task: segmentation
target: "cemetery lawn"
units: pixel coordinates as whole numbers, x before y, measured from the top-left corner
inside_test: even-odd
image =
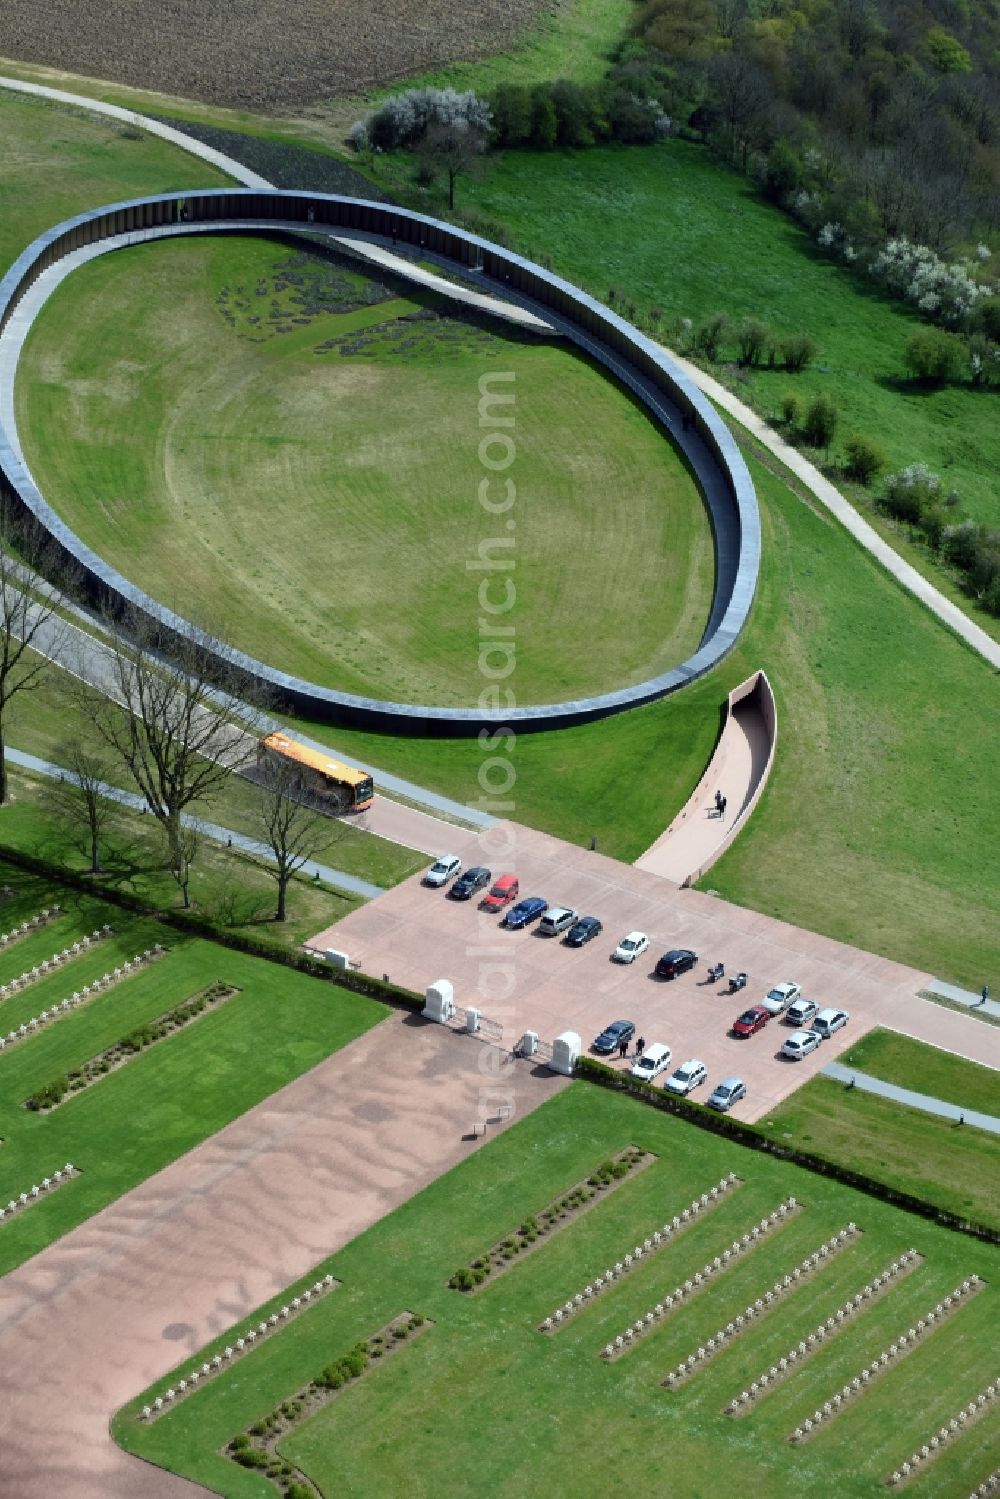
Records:
[[[165,956],[0,1055],[0,1201],[6,1202],[69,1161],[83,1174],[0,1228],[0,1275],[11,1269],[371,1027],[387,1013],[383,1005],[284,968],[175,931],[5,866],[0,873],[16,894],[0,905],[0,929],[6,930],[57,900],[65,914],[0,954],[0,982],[5,983],[107,921],[115,934],[0,1004],[0,1028],[4,1035],[158,941],[171,950]],[[218,980],[240,987],[240,994],[156,1044],[47,1115],[22,1108],[25,1098]]]
[[[19,424],[28,460],[45,497],[83,539],[131,580],[173,608],[275,667],[341,690],[421,703],[473,705],[506,663],[510,648],[497,644],[481,666],[483,647],[515,629],[519,700],[550,703],[636,683],[677,665],[696,650],[707,621],[714,578],[714,552],[708,512],[678,453],[636,402],[569,346],[459,315],[439,298],[367,281],[356,270],[272,241],[223,236],[136,246],[84,266],[56,290],[28,339],[16,384]],[[492,578],[488,607],[504,604],[503,635],[482,623],[482,578]],[[489,515],[477,498],[487,474],[489,503],[504,510]],[[494,577],[478,558],[515,567]],[[502,579],[517,580],[513,608]]]
[[[948,1210],[1000,1232],[1000,1201],[996,1190],[1000,1174],[1000,1136],[917,1110],[823,1077],[813,1077],[760,1122],[778,1141],[798,1145],[823,1157],[930,1200]],[[995,1100],[986,1112],[997,1113]],[[887,1069],[877,1068],[876,1075],[884,1076]]]
[[[967,1109],[995,1115],[1000,1113],[1000,1074],[993,1068],[975,1063],[961,1056],[914,1040],[891,1030],[875,1028],[837,1059],[840,1063],[902,1087],[938,1098]]]
[[[406,1494],[427,1499],[487,1492],[510,1499],[532,1492],[598,1499],[607,1493],[610,1463],[637,1496],[671,1493],[706,1496],[734,1488],[796,1499],[805,1492],[876,1498],[885,1475],[996,1375],[993,1327],[998,1310],[998,1250],[912,1217],[819,1177],[738,1147],[632,1101],[580,1083],[563,1092],[319,1266],[342,1279],[342,1287],[150,1426],[135,1420],[135,1412],[178,1378],[165,1378],[116,1417],[112,1428],[121,1445],[234,1499],[253,1499],[276,1490],[220,1454],[228,1440],[295,1393],[328,1363],[406,1309],[435,1324],[383,1366],[374,1365],[321,1412],[279,1442],[280,1456],[301,1467],[324,1495]],[[630,1142],[656,1152],[658,1160],[471,1297],[446,1288],[448,1276]],[[973,1309],[963,1309],[802,1450],[784,1441],[794,1427],[973,1270],[991,1282]],[[911,1245],[927,1260],[828,1343],[740,1423],[720,1413],[728,1400]],[[599,1348],[791,1193],[805,1206],[772,1237],[611,1366],[597,1357]],[[745,1182],[676,1240],[549,1339],[534,1330],[541,1319],[731,1169]],[[864,1231],[825,1268],[792,1293],[676,1393],[660,1388],[667,1371],[851,1219]],[[993,1410],[930,1466],[926,1493],[966,1493],[995,1466],[999,1411]]]

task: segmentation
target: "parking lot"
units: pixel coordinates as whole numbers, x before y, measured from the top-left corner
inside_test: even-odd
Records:
[[[538,895],[602,919],[604,933],[580,950],[537,934],[537,923],[524,931],[504,931],[497,916],[479,913],[477,897],[461,904],[411,878],[312,940],[310,947],[342,949],[364,969],[420,991],[439,977],[452,980],[458,1005],[474,1005],[503,1024],[504,1044],[510,1046],[529,1028],[546,1040],[567,1029],[579,1032],[585,1053],[606,1024],[620,1018],[634,1021],[647,1043],[664,1042],[673,1049],[673,1065],[695,1056],[707,1064],[710,1081],[691,1096],[700,1101],[726,1074],[740,1075],[749,1093],[733,1114],[751,1121],[759,1118],[872,1027],[881,1024],[996,1067],[1000,1064],[1000,1032],[915,997],[930,975],[701,893],[679,888],[662,878],[509,822],[477,835],[456,832],[450,849],[464,861],[519,874],[521,896]],[[800,983],[806,998],[851,1012],[849,1024],[805,1059],[791,1062],[775,1055],[792,1029],[779,1018],[745,1041],[727,1034],[735,1016],[783,979]],[[690,947],[700,954],[697,969],[666,983],[651,976],[657,957],[671,947]],[[609,957],[622,935],[635,927],[651,937],[650,950],[631,966],[617,966]],[[749,975],[748,987],[735,997],[727,994],[727,977],[741,968]],[[706,984],[707,966],[724,962],[726,980]]]

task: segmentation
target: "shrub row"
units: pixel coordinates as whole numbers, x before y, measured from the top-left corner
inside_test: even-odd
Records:
[[[956,512],[959,497],[956,491],[946,492],[939,477],[922,464],[915,464],[887,477],[878,506],[896,520],[913,527],[923,541],[959,574],[966,588],[989,613],[1000,617],[1000,531],[968,519],[960,519]]]
[[[236,992],[233,986],[218,980],[198,995],[156,1018],[136,1028],[96,1057],[89,1059],[77,1069],[48,1083],[34,1092],[25,1102],[25,1107],[36,1112],[45,1111],[57,1106],[70,1091],[79,1091],[113,1069],[115,1065],[137,1054],[151,1045],[185,1026],[211,1005]]]
[[[926,1199],[896,1188],[815,1153],[777,1142],[758,1127],[713,1111],[587,1057],[580,1057],[577,1063],[576,1076],[593,1084],[626,1093],[664,1112],[668,1112],[708,1132],[833,1180],[892,1206],[991,1244],[1000,1245],[1000,1232],[954,1213]]]
[[[466,1292],[477,1289],[495,1270],[499,1270],[564,1220],[584,1207],[602,1191],[625,1178],[633,1168],[646,1160],[646,1152],[630,1146],[618,1156],[601,1163],[584,1182],[578,1183],[535,1215],[529,1215],[515,1231],[493,1245],[490,1250],[454,1272],[448,1282],[450,1288]]]

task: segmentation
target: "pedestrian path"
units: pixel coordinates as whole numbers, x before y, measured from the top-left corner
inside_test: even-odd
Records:
[[[114,119],[125,124],[140,128],[169,142],[187,153],[198,157],[219,169],[244,186],[266,188],[272,186],[267,180],[246,168],[242,163],[162,121],[104,101],[3,75],[0,79],[0,88],[73,106]]]
[[[188,814],[182,814],[182,824],[214,842],[225,844],[251,856],[274,864],[274,855],[268,845],[226,828]],[[303,865],[300,872],[308,878],[317,878],[325,883],[366,900],[374,899],[384,893],[383,888],[338,869],[310,860]],[[55,780],[73,780],[72,772],[25,752],[7,748],[5,757],[13,764]],[[145,798],[136,793],[102,783],[99,793],[106,798],[141,814],[148,810]]]
[[[983,1001],[981,993],[975,993],[949,983],[935,979],[925,986],[928,993],[979,1011],[983,1014],[1000,1019],[1000,1002],[993,999]]]
[[[1000,1135],[1000,1117],[961,1107],[935,1097],[904,1088],[835,1062],[822,1068],[820,1075],[844,1083],[851,1083],[860,1090],[886,1098],[903,1105],[979,1128]],[[998,1100],[1000,1100],[1000,1086],[998,1086]]]

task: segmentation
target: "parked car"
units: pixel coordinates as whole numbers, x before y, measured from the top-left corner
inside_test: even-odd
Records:
[[[491,871],[486,867],[476,866],[467,870],[457,878],[448,891],[450,897],[457,900],[468,900],[478,891],[489,885],[491,878]]]
[[[481,902],[482,909],[489,911],[496,911],[500,910],[516,898],[519,892],[519,883],[517,877],[512,874],[504,874],[497,879]]]
[[[666,1070],[672,1059],[672,1052],[670,1047],[660,1043],[651,1043],[646,1045],[641,1056],[637,1057],[631,1069],[631,1076],[650,1082]]]
[[[698,956],[694,951],[687,949],[675,949],[667,952],[657,962],[655,972],[660,977],[671,979],[693,968],[698,960]]]
[[[844,1026],[849,1021],[849,1013],[844,1011],[831,1008],[819,1010],[813,1021],[813,1029],[823,1040],[827,1039]]]
[[[575,909],[562,906],[555,906],[548,909],[542,919],[539,926],[539,933],[546,936],[557,936],[571,928],[577,921],[578,913]]]
[[[745,1083],[737,1077],[728,1077],[721,1081],[707,1099],[707,1105],[722,1112],[727,1111],[738,1102],[746,1097],[747,1091]]]
[[[540,897],[530,897],[519,901],[516,905],[509,908],[502,920],[501,925],[513,930],[520,930],[541,916],[548,908],[546,900]]]
[[[592,1043],[592,1050],[603,1055],[609,1055],[618,1050],[622,1040],[631,1041],[635,1033],[636,1028],[633,1022],[626,1020],[617,1020],[609,1025]]]
[[[625,936],[618,945],[613,955],[614,960],[628,965],[649,948],[649,939],[647,935],[638,931],[632,931]]]
[[[732,1035],[741,1038],[746,1038],[754,1034],[763,1028],[770,1018],[769,1012],[760,1005],[754,1005],[747,1009],[737,1018],[732,1027]]]
[[[423,883],[428,886],[436,888],[445,885],[461,868],[461,860],[455,855],[448,854],[438,858],[423,877]]]
[[[690,1059],[677,1068],[664,1082],[665,1089],[679,1095],[686,1096],[696,1087],[707,1081],[708,1074],[706,1065],[698,1059]]]
[[[584,916],[576,921],[566,934],[564,940],[567,946],[580,947],[599,935],[603,930],[603,926],[600,920],[592,916]]]
[[[814,1001],[800,997],[790,1005],[784,1016],[786,1022],[797,1028],[801,1028],[808,1025],[818,1013],[819,1007]]]
[[[822,1038],[819,1033],[814,1030],[801,1029],[796,1031],[786,1039],[781,1049],[782,1055],[795,1060],[799,1060],[808,1055],[820,1045]]]
[[[761,1005],[772,1015],[780,1014],[794,1001],[801,995],[801,985],[786,981],[771,988],[765,996]]]

